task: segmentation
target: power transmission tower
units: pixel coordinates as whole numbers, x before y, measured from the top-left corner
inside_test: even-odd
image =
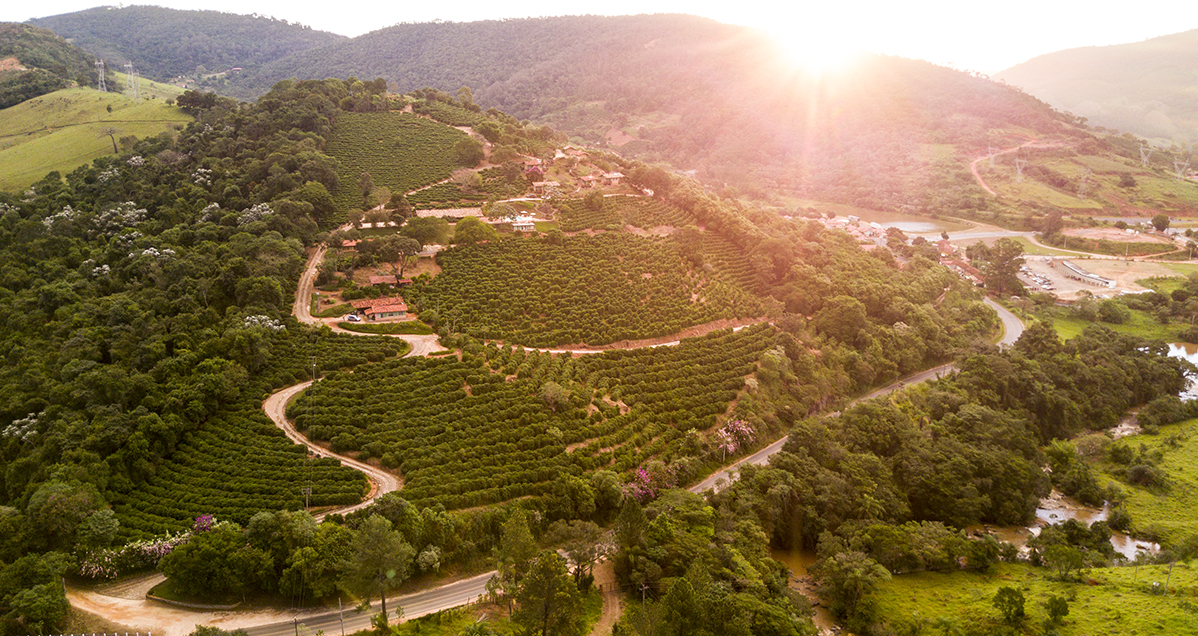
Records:
[[[1092,173],[1092,171],[1087,168],[1083,174],[1078,189],[1078,196],[1080,200],[1085,200],[1085,196],[1088,188],[1088,180]]]
[[[105,65],[103,59],[97,59],[95,62],[95,66],[97,70],[98,82],[97,89],[102,92],[107,92],[105,76]]]
[[[125,95],[135,101],[139,99],[139,85],[137,73],[131,63],[126,63],[124,66],[126,76],[126,82]]]
[[[1140,149],[1141,162],[1144,167],[1149,167],[1149,160],[1151,156],[1155,150],[1150,147],[1146,146],[1140,146],[1139,151]]]
[[[995,166],[995,157],[998,153],[998,148],[988,146],[989,163],[989,167],[992,168]]]
[[[1174,165],[1177,177],[1180,180],[1184,180],[1188,171],[1190,161],[1188,158],[1184,163],[1177,159],[1174,160]]]
[[[1017,158],[1015,162],[1017,170],[1016,181],[1021,183],[1023,180],[1023,169],[1027,164],[1026,160]]]

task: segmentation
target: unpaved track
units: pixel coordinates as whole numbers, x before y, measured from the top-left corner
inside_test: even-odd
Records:
[[[398,477],[375,467],[315,445],[296,430],[285,414],[286,406],[293,397],[311,385],[311,380],[283,389],[269,396],[263,403],[263,409],[273,422],[294,442],[305,446],[318,457],[333,457],[338,459],[345,465],[364,473],[373,484],[369,497],[361,503],[334,509],[314,516],[319,521],[329,514],[335,513],[344,514],[361,509],[373,503],[373,499],[384,494],[398,490],[403,486]]]
[[[1047,149],[1064,147],[1066,145],[1061,142],[1051,142],[1041,143],[1036,140],[1029,140],[1023,144],[1010,148],[998,151],[995,156],[1012,153],[1024,148],[1035,149]],[[979,163],[985,160],[989,160],[991,156],[987,155],[973,160],[970,164],[970,170],[977,181],[987,192],[996,197],[1000,196],[994,190],[989,187],[982,177],[978,168]]]

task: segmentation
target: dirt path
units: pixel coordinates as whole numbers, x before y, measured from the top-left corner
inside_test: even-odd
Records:
[[[368,498],[358,504],[337,508],[323,512],[314,516],[318,522],[329,514],[335,513],[344,514],[361,509],[371,504],[378,496],[398,490],[403,486],[399,478],[378,468],[313,444],[303,435],[299,433],[285,415],[286,405],[296,395],[311,385],[311,380],[283,389],[269,396],[263,403],[263,408],[267,415],[286,435],[291,441],[305,446],[318,457],[333,457],[339,459],[344,465],[364,473],[373,484]]]
[[[102,617],[110,621],[147,633],[165,636],[184,636],[194,630],[197,625],[213,626],[228,630],[284,621],[290,621],[297,616],[317,615],[324,610],[314,610],[298,613],[293,610],[215,611],[197,611],[152,602],[144,599],[134,600],[104,595],[98,592],[69,587],[65,590],[68,602],[74,607]]]
[[[1063,148],[1065,144],[1061,142],[1047,142],[1042,144],[1036,140],[1032,139],[1022,144],[1011,148],[1001,150],[993,155],[995,156],[1012,153],[1024,148],[1037,149]],[[990,159],[990,154],[973,160],[970,164],[970,169],[974,177],[977,181],[987,192],[996,197],[1000,196],[994,190],[990,188],[981,175],[978,166],[982,161]]]
[[[610,636],[613,626],[623,613],[623,607],[614,571],[614,567],[611,561],[603,561],[594,567],[593,572],[595,585],[597,585],[601,593],[603,600],[602,612],[599,619],[590,632],[590,636]]]

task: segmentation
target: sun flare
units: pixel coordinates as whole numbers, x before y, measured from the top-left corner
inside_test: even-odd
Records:
[[[863,51],[860,47],[837,31],[830,29],[822,33],[806,29],[778,29],[768,31],[771,39],[776,45],[785,59],[795,66],[810,72],[821,74],[842,70],[860,56]]]

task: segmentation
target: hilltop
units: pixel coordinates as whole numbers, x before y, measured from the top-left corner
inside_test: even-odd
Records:
[[[118,93],[102,93],[90,88],[69,88],[36,97],[0,111],[0,190],[13,191],[25,188],[52,171],[66,173],[99,157],[116,153],[118,148],[128,148],[138,139],[152,137],[164,132],[174,133],[192,119],[177,107],[166,103],[171,98],[134,101]],[[143,94],[170,96],[170,88],[143,81]]]
[[[49,92],[74,85],[93,86],[96,80],[91,58],[51,31],[24,24],[0,23],[0,109]]]
[[[819,73],[792,63],[759,31],[692,16],[663,14],[632,16],[573,16],[459,23],[399,24],[351,39],[339,39],[273,58],[209,80],[215,90],[241,98],[254,98],[285,78],[380,77],[390,90],[402,93],[427,87],[450,93],[469,86],[469,103],[549,126],[579,143],[612,149],[620,155],[687,171],[729,196],[747,196],[789,213],[820,201],[909,214],[962,216],[1020,227],[1051,211],[1080,216],[1191,215],[1198,209],[1198,190],[1185,184],[1121,189],[1114,186],[1122,170],[1143,181],[1172,180],[1173,159],[1185,160],[1184,154],[1158,153],[1147,166],[1140,164],[1135,143],[1087,127],[1077,117],[1056,110],[1027,93],[985,78],[915,60],[867,54],[835,72]],[[970,173],[971,164],[991,148],[1010,149],[1029,143],[1080,158],[1081,166],[1068,167],[1041,152],[1021,152],[1019,159],[1044,164],[1028,173],[1030,185],[1005,186],[1002,174],[989,175],[999,186],[984,184]],[[215,37],[206,12],[170,12],[171,20],[190,32]],[[73,14],[75,22],[129,23],[135,13],[126,10]],[[112,44],[150,58],[161,52],[138,40],[113,36]],[[1012,173],[1017,156],[1007,153],[997,163],[1007,162]],[[1081,186],[1087,169],[1099,175]]]
[[[189,76],[222,73],[236,67],[250,69],[288,55],[345,40],[344,36],[315,30],[303,25],[258,15],[240,15],[215,11],[184,11],[153,6],[109,6],[30,20],[31,24],[51,30],[83,49],[114,64],[133,63],[143,76],[162,81],[185,75]]]
[[[1186,144],[1198,141],[1198,102],[1193,91],[1198,75],[1198,29],[1133,43],[1098,47],[1082,47],[1043,55],[995,74],[995,79],[1020,87],[1056,108],[1089,118],[1092,124],[1122,130],[1163,142],[1174,140]]]

